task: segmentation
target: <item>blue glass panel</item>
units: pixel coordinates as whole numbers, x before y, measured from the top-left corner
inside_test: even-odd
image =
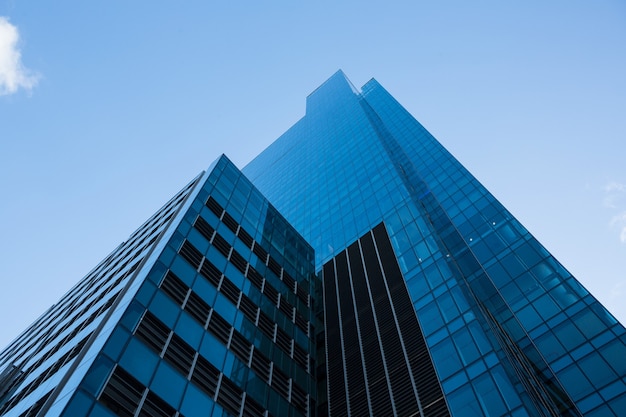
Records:
[[[212,363],[219,369],[222,368],[227,349],[225,345],[208,332],[205,332],[199,351],[201,355],[208,359]]]
[[[485,364],[483,360],[479,360],[465,368],[470,379],[474,380],[477,376],[482,374],[487,369]]]
[[[593,352],[578,362],[580,367],[588,378],[595,386],[597,390],[610,382],[616,379],[617,376],[597,352]]]
[[[228,262],[226,259],[215,247],[211,246],[208,251],[206,255],[207,259],[215,265],[220,271],[224,271]]]
[[[118,417],[111,411],[110,410],[99,403],[96,403],[95,405],[89,414],[89,417]],[[67,416],[70,417],[70,415]]]
[[[170,265],[170,264],[174,258],[175,259],[177,255],[177,253],[175,249],[168,245],[163,251],[159,257],[159,261],[163,263],[165,265]]]
[[[577,326],[586,337],[590,339],[600,333],[605,327],[601,321],[594,313],[592,310],[584,310],[575,316],[573,319]]]
[[[150,390],[154,391],[159,396],[169,404],[175,408],[178,408],[187,384],[187,380],[182,375],[176,371],[165,362],[161,362],[150,386]]]
[[[209,242],[207,240],[197,229],[193,228],[186,236],[187,240],[194,246],[203,254],[207,252],[209,246]]]
[[[600,353],[607,361],[613,368],[616,373],[623,376],[626,375],[626,347],[619,340],[615,340],[600,349]]]
[[[457,332],[452,335],[452,337],[463,362],[466,365],[476,360],[479,356],[479,351],[467,329],[463,328]]]
[[[576,364],[573,364],[558,373],[559,379],[570,395],[575,399],[579,399],[584,397],[593,391],[593,387]]]
[[[172,264],[171,269],[173,273],[181,279],[187,286],[191,286],[197,274],[195,269],[185,260],[181,257],[177,257]]]
[[[229,322],[233,322],[237,311],[236,306],[231,303],[222,293],[218,293],[214,305],[215,311],[217,312],[225,319]]]
[[[114,329],[114,330],[105,345],[103,352],[108,356],[114,360],[118,360],[118,359],[130,337],[130,333],[122,327],[118,327]]]
[[[555,299],[559,306],[564,309],[568,307],[574,303],[578,300],[577,296],[571,291],[566,284],[560,284],[552,288],[549,292],[553,299]],[[558,282],[557,280],[554,281]]]
[[[199,348],[200,342],[205,331],[203,327],[198,324],[199,323],[184,311],[180,316],[174,330],[180,336],[193,348],[196,350]]]
[[[161,282],[164,276],[167,269],[167,268],[161,261],[157,261],[152,268],[149,273],[146,279],[152,282],[156,285],[158,286]]]
[[[94,401],[93,397],[90,396],[78,389],[66,407],[61,415],[64,417],[84,416],[89,414],[89,411]]]
[[[547,320],[559,312],[560,310],[559,308],[550,297],[546,294],[536,299],[533,304],[537,311],[541,316],[545,320]]]
[[[465,385],[456,391],[448,395],[447,398],[450,409],[453,416],[468,417],[484,417],[484,414],[480,406],[470,385]]]
[[[162,292],[158,291],[150,304],[149,310],[155,314],[160,320],[170,328],[173,328],[179,314],[181,310],[179,306],[170,298]]]
[[[437,304],[433,301],[423,308],[418,311],[418,317],[423,327],[424,334],[428,335],[432,333],[442,327],[444,323],[438,308]]]
[[[143,305],[147,306],[151,303],[152,298],[157,290],[155,285],[150,281],[145,281],[142,285],[134,299]]]
[[[462,369],[462,365],[455,348],[451,340],[448,338],[443,340],[431,349],[431,354],[438,373],[441,379],[444,379]]]
[[[242,287],[245,280],[245,277],[239,271],[232,263],[228,263],[224,273],[238,288]]]
[[[246,392],[250,395],[256,400],[264,407],[268,407],[267,400],[268,402],[269,386],[265,382],[252,374],[251,374],[247,383],[246,388]]]
[[[472,321],[474,322],[468,323],[468,327],[478,347],[482,354],[486,354],[488,352],[492,350],[492,348],[489,342],[485,336],[484,332],[480,326],[477,321]]]
[[[517,316],[524,328],[528,331],[534,328],[540,324],[542,320],[535,310],[532,305],[528,305],[518,312]]]
[[[601,396],[606,400],[609,400],[626,392],[626,381],[617,380],[617,381],[611,384],[604,388],[600,392]]]
[[[461,371],[445,380],[442,384],[443,392],[450,392],[456,389],[468,381],[467,375],[466,375],[465,371]]]
[[[612,410],[616,416],[620,416],[621,417],[626,409],[626,393],[623,393],[621,396],[614,400],[612,402],[611,406]]]
[[[612,413],[610,409],[607,405],[604,405],[590,412],[586,413],[585,417],[612,417],[616,416],[621,417],[621,411],[617,414]]]
[[[520,262],[518,258],[512,253],[503,258],[501,261],[503,266],[511,277],[516,277],[523,273],[525,270],[524,266]],[[531,283],[520,286],[523,291],[527,285],[531,285]]]
[[[202,416],[212,416],[214,401],[207,396],[204,392],[197,388],[192,384],[188,384],[188,385],[183,398],[180,410],[181,414],[187,417]]]
[[[96,358],[85,377],[81,383],[81,388],[82,388],[93,396],[96,397],[99,393],[114,366],[114,362],[105,356],[100,355]]]
[[[429,284],[431,288],[435,288],[443,282],[443,278],[436,264],[433,264],[423,270],[426,277],[426,279]]]
[[[554,332],[558,339],[561,343],[567,350],[571,350],[578,346],[585,341],[583,336],[574,325],[572,322],[566,321],[561,325],[556,328]]]
[[[473,382],[474,387],[486,415],[494,417],[498,417],[504,415],[506,411],[505,405],[490,375],[486,373]]]
[[[217,290],[214,285],[207,280],[203,277],[198,277],[195,281],[192,288],[195,293],[203,300],[209,305],[213,305]]]
[[[130,331],[134,331],[135,327],[138,323],[142,315],[146,308],[135,300],[133,300],[127,308],[123,316],[120,321],[120,324]]]
[[[578,402],[577,404],[581,412],[585,415],[591,410],[597,407],[601,404],[603,400],[602,400],[601,396],[596,393],[591,395]]]
[[[128,345],[120,361],[120,365],[146,386],[148,385],[152,377],[154,371],[159,361],[159,357],[149,348],[137,339],[133,338]]]
[[[491,373],[494,379],[495,383],[503,397],[505,402],[509,409],[513,409],[521,405],[521,401],[518,395],[506,374],[502,366],[499,365],[491,369]]]
[[[537,338],[535,342],[548,361],[552,361],[558,358],[565,353],[565,351],[562,346],[559,342],[557,338],[550,332],[548,332],[541,336],[542,337]]]
[[[444,319],[447,323],[459,316],[459,312],[450,294],[451,293],[444,293],[437,297],[437,301],[439,305],[441,313]]]

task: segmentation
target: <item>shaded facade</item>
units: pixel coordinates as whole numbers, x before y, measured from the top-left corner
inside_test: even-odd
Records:
[[[626,408],[626,331],[528,231],[374,79],[357,91],[340,70],[307,98],[306,115],[240,172],[224,155],[191,182],[0,353],[0,415],[5,416],[313,416],[621,416]]]

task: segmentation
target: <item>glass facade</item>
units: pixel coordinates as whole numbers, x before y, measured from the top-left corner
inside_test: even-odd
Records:
[[[200,179],[196,178],[175,196],[119,246],[75,286],[0,353],[0,415],[13,416],[58,415],[68,400],[68,396],[74,389],[110,335],[125,308],[130,304],[134,291],[140,285],[146,270],[154,261],[154,256],[170,233],[171,224],[175,223]]]
[[[314,352],[313,295],[316,283],[313,249],[281,216],[226,157],[222,155],[207,173],[201,175],[76,287],[98,294],[97,300],[86,305],[75,288],[66,297],[90,317],[86,322],[64,326],[61,318],[47,319],[58,310],[71,317],[71,302],[63,300],[3,352],[3,363],[17,365],[6,367],[2,378],[2,415],[23,417],[39,415],[82,416],[307,416],[315,406]],[[131,262],[116,253],[134,253],[128,246],[145,248],[148,258]],[[48,321],[61,338],[68,332],[72,335],[54,343],[44,327]],[[127,280],[99,272],[103,270],[122,269]],[[33,333],[39,329],[46,335],[39,345],[34,345]],[[100,327],[96,319],[108,311],[112,313],[100,321],[108,323]],[[147,246],[135,243],[149,239]],[[24,359],[24,350],[34,357]],[[36,366],[44,372],[30,372]],[[46,354],[51,347],[56,353]]]
[[[373,79],[357,90],[340,70],[307,98],[306,115],[240,172],[224,155],[193,180],[15,340],[0,353],[0,415],[13,417],[42,416],[363,416],[621,416],[626,408],[626,331],[491,194]]]
[[[447,404],[447,412],[454,416],[512,416],[577,415],[620,416],[626,409],[626,333],[623,327],[596,301],[494,197],[405,110],[373,79],[357,91],[340,70],[307,98],[306,115],[242,170],[316,250],[316,270],[323,270],[325,306],[335,298],[339,305],[359,312],[354,276],[332,275],[337,282],[330,289],[324,265],[336,264],[343,251],[383,221],[413,307],[408,311],[392,301],[390,307],[396,317],[415,315],[429,354],[422,364],[432,361]],[[347,375],[345,387],[348,396],[333,404],[334,390],[327,405],[320,389],[320,413],[331,411],[330,415],[358,415],[342,405],[356,393],[349,375],[351,351],[362,351],[362,339],[341,336],[353,326],[350,317],[327,320],[325,328],[327,355],[331,355],[330,346],[341,347],[344,360],[336,367],[326,366],[329,385],[337,372]],[[436,415],[418,404],[414,408],[415,415]],[[396,397],[390,380],[390,392],[395,401],[405,401]],[[428,394],[415,389],[418,400]],[[406,367],[411,373],[415,367],[407,359]],[[415,348],[404,344],[406,353]],[[383,356],[381,366],[389,365]],[[367,370],[367,360],[360,363]]]

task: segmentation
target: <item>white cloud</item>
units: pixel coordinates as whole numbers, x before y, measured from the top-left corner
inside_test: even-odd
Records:
[[[613,216],[609,224],[612,229],[617,229],[619,233],[619,238],[622,243],[626,243],[626,212],[624,209],[626,206],[626,184],[615,181],[611,181],[602,187],[605,194],[602,201],[602,205],[606,208],[611,209],[614,213],[619,210],[619,214]]]
[[[17,27],[11,24],[6,17],[0,16],[0,95],[5,95],[15,93],[18,89],[22,88],[30,91],[37,83],[39,79],[39,75],[24,67],[21,61],[21,53],[18,47],[19,35]]]
[[[626,211],[617,215],[612,218],[610,224],[613,226],[618,226],[622,224],[622,223],[626,223]]]
[[[609,196],[605,196],[602,203],[603,207],[608,208],[617,208],[617,207],[614,202],[616,198],[616,196],[612,195],[607,195]]]
[[[626,288],[626,282],[617,282],[613,287],[610,292],[610,296],[612,299],[621,297],[624,293],[624,288]]]
[[[626,185],[615,181],[612,181],[607,184],[603,187],[605,191],[605,192],[620,191],[626,191]]]
[[[626,243],[626,211],[623,211],[623,212],[613,217],[610,222],[610,226],[613,227],[618,228],[620,231],[620,240],[622,243]]]

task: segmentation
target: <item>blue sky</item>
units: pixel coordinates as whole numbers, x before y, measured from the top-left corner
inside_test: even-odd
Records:
[[[5,346],[185,184],[224,152],[241,168],[304,114],[305,97],[340,67],[358,88],[374,76],[508,207],[511,212],[622,322],[626,322],[626,5],[621,1],[483,1],[399,2],[315,1],[219,2],[109,1],[105,2],[0,0],[0,281],[0,347]]]

